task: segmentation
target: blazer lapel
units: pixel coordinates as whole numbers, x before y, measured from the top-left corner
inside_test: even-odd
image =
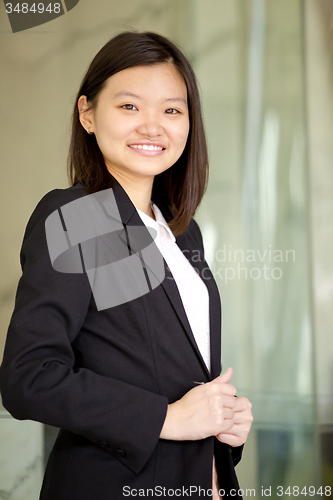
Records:
[[[212,380],[212,375],[216,376],[216,368],[219,364],[219,359],[215,359],[214,354],[211,348],[211,374],[209,371],[198,348],[196,341],[191,328],[176,284],[169,269],[165,260],[163,258],[165,269],[165,278],[161,284],[177,315],[196,354],[208,380]],[[198,271],[200,276],[209,278],[204,280],[208,290],[209,294],[210,328],[210,337],[211,345],[215,345],[216,336],[220,335],[219,326],[215,321],[214,312],[214,306],[216,306],[216,299],[211,281],[214,280],[206,262],[202,259],[196,261],[193,250],[198,250],[190,244],[186,232],[176,237],[176,243],[194,268]],[[119,211],[120,216],[124,225],[133,226],[145,226],[136,210],[134,205],[123,188],[114,177],[112,187]],[[171,220],[172,216],[167,207],[161,204],[157,203],[167,223]],[[217,356],[219,357],[217,349]]]
[[[212,346],[220,346],[221,340],[221,308],[219,292],[216,283],[207,263],[204,259],[204,255],[200,253],[200,257],[198,260],[198,248],[191,248],[186,232],[176,237],[176,242],[188,260],[204,282],[207,287],[209,295],[209,313],[210,335],[210,343],[211,347],[210,351],[211,357],[211,367],[210,374],[200,354],[210,380],[214,378],[220,374],[220,368],[221,364],[220,355],[220,348],[213,349]],[[189,249],[196,250],[195,252],[188,252]],[[194,340],[192,331],[191,334]]]
[[[197,259],[197,247],[193,247],[190,242],[186,231],[175,238],[176,242],[179,247],[192,266],[203,280],[207,287],[209,295],[209,311],[210,333],[210,346],[220,345],[221,339],[221,334],[220,325],[221,325],[219,292],[213,276],[202,254],[200,255],[200,259]],[[210,349],[211,357],[211,370],[209,371],[198,347],[187,317],[179,292],[171,273],[166,263],[166,278],[161,284],[171,303],[178,317],[181,322],[189,340],[195,351],[208,379],[211,380],[220,374],[220,349]],[[168,209],[165,205],[157,203],[167,223],[171,220],[172,216]]]
[[[198,347],[186,314],[179,292],[178,288],[166,263],[165,262],[166,272],[166,277],[161,284],[177,315],[185,331],[189,341],[191,344],[206,375],[209,380],[211,379],[210,373],[202,356]]]

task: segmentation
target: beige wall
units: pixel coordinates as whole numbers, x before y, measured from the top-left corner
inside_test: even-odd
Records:
[[[45,193],[55,188],[67,187],[66,161],[69,138],[69,123],[75,96],[84,73],[95,54],[114,34],[126,29],[152,30],[176,38],[178,32],[182,33],[182,12],[187,3],[170,0],[156,0],[149,2],[138,0],[115,0],[87,2],[81,0],[75,8],[62,17],[40,26],[13,35],[2,1],[0,5],[0,56],[1,80],[0,84],[1,106],[0,141],[1,176],[0,193],[0,211],[2,215],[2,226],[0,248],[0,274],[2,278],[0,288],[0,354],[4,343],[9,320],[13,307],[15,291],[20,274],[19,251],[27,221],[37,203]]]

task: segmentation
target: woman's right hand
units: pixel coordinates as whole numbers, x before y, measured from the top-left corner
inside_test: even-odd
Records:
[[[168,405],[168,408],[164,424],[159,438],[171,440],[198,440],[223,433],[231,429],[234,424],[234,409],[236,405],[236,388],[229,383],[233,373],[232,368],[228,368],[228,370],[212,381],[195,387],[186,393],[180,400]]]

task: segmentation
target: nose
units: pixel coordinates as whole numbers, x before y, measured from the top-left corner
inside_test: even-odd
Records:
[[[160,122],[155,114],[151,113],[150,114],[143,115],[142,120],[137,128],[137,132],[141,135],[148,136],[151,138],[160,136],[164,133],[164,129]]]

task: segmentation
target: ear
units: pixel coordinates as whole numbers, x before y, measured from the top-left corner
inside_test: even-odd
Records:
[[[94,133],[94,130],[92,116],[93,110],[89,108],[86,96],[82,95],[78,100],[78,104],[79,116],[80,122],[84,129],[90,134]]]

